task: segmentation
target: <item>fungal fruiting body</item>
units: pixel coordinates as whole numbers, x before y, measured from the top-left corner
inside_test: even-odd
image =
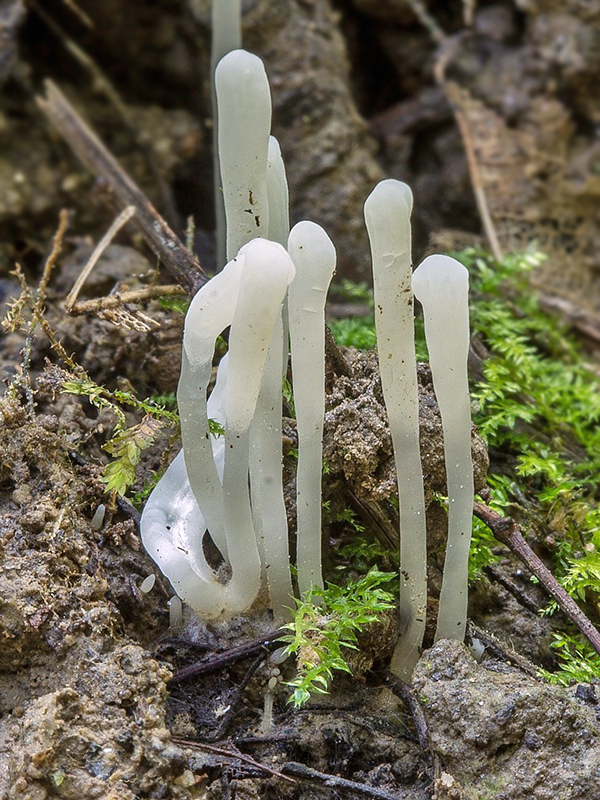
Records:
[[[297,268],[296,276],[290,287],[288,301],[292,369],[298,437],[297,504],[297,556],[298,584],[301,592],[323,585],[321,571],[321,506],[322,444],[325,401],[325,299],[336,266],[336,252],[330,238],[320,226],[308,221],[302,221],[293,228],[289,237],[288,250]]]
[[[384,180],[377,185],[365,203],[364,213],[371,247],[374,287],[375,319],[380,376],[393,444],[398,486],[400,529],[400,636],[392,661],[391,669],[405,679],[409,677],[420,655],[425,628],[427,599],[426,527],[423,479],[419,445],[419,417],[417,377],[414,344],[414,319],[411,280],[412,267],[410,214],[412,209],[412,193],[407,185],[395,180]]]
[[[186,319],[182,365],[178,394],[181,417],[183,450],[170,466],[148,500],[142,516],[141,529],[143,543],[182,599],[207,619],[213,619],[225,614],[241,613],[251,606],[261,587],[261,563],[253,524],[248,485],[250,426],[253,419],[269,346],[287,288],[295,273],[294,265],[283,246],[257,238],[242,249],[238,257],[198,292],[191,304]],[[229,357],[221,362],[217,383],[207,403],[206,394],[217,335],[231,324]],[[219,580],[207,562],[202,548],[206,528],[230,566],[231,578],[224,583]],[[209,431],[209,417],[223,424],[226,431],[224,439],[214,440]]]
[[[435,640],[449,638],[462,640],[465,634],[468,593],[468,564],[472,525],[472,514],[474,494],[471,446],[471,419],[467,364],[469,347],[468,270],[455,259],[442,255],[434,255],[425,259],[415,271],[412,280],[413,291],[423,308],[426,338],[434,387],[442,420],[448,491],[448,536]]]

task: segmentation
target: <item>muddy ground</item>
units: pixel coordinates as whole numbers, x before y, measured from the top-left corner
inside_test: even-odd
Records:
[[[386,669],[394,643],[393,619],[365,636],[351,676],[341,676],[328,695],[295,712],[286,701],[290,690],[277,681],[272,721],[263,709],[270,678],[293,676],[293,664],[275,667],[264,648],[200,675],[172,680],[178,669],[255,640],[269,629],[268,618],[207,628],[187,613],[184,628],[170,629],[167,602],[172,592],[140,545],[134,506],[110,503],[100,480],[115,416],[61,390],[65,365],[24,309],[22,330],[2,336],[0,366],[6,389],[0,413],[0,799],[108,798],[391,798],[585,800],[600,798],[598,703],[594,686],[553,687],[536,677],[536,667],[553,668],[550,635],[557,621],[539,617],[517,602],[519,591],[542,607],[543,593],[505,550],[495,572],[519,590],[513,594],[486,577],[471,590],[469,617],[493,639],[479,664],[460,643],[440,643],[426,651],[415,673],[412,695],[390,682]],[[289,171],[293,222],[308,216],[326,227],[338,247],[340,276],[362,279],[369,274],[361,204],[380,177],[399,177],[415,189],[415,261],[427,252],[496,237],[502,251],[534,242],[550,256],[536,278],[536,289],[585,336],[591,355],[600,336],[598,271],[599,105],[596,89],[600,39],[600,2],[532,0],[411,4],[392,0],[285,0],[244,2],[244,44],[265,59],[273,91],[275,128]],[[63,208],[70,212],[62,251],[45,292],[45,318],[68,353],[100,384],[146,396],[175,391],[183,317],[151,300],[142,310],[153,322],[130,330],[93,315],[67,317],[63,300],[119,209],[105,180],[86,171],[35,103],[48,78],[60,86],[181,238],[193,214],[195,251],[207,271],[214,269],[209,64],[209,5],[208,0],[0,2],[0,298],[4,306],[19,295],[16,262],[35,293]],[[333,508],[353,505],[384,541],[394,530],[377,515],[393,493],[393,461],[374,358],[347,353],[353,376],[329,375],[326,496]],[[126,227],[86,282],[85,298],[171,279],[137,229]],[[420,368],[421,429],[428,498],[444,488],[440,425],[427,368]],[[430,619],[435,615],[444,533],[444,514],[430,504]],[[135,489],[178,448],[168,427],[141,460]],[[474,430],[473,439],[478,488],[484,489],[488,455]],[[332,525],[330,568],[350,531]],[[139,587],[150,573],[158,576],[148,595]],[[108,505],[103,521],[94,516],[100,504]],[[129,425],[141,417],[127,411]]]

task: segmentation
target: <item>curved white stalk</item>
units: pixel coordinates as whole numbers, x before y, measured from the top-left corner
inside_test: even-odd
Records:
[[[375,318],[380,375],[393,445],[397,475],[400,525],[400,602],[401,634],[393,656],[391,670],[405,680],[409,679],[420,655],[425,628],[427,599],[426,526],[423,480],[419,443],[419,417],[417,376],[414,346],[414,318],[411,279],[412,270],[410,214],[412,207],[412,193],[407,185],[395,180],[384,180],[377,185],[365,203],[364,212],[371,248],[374,284]]]
[[[234,50],[222,58],[215,71],[215,84],[218,107],[218,148],[226,218],[227,236],[227,258],[231,259],[242,246],[256,237],[265,236],[269,226],[269,214],[266,182],[269,136],[271,121],[271,100],[268,82],[263,63],[258,57],[243,50]]]
[[[296,267],[297,273],[288,293],[292,372],[294,379],[294,392],[298,437],[297,500],[297,561],[299,590],[302,594],[313,586],[322,588],[321,557],[321,502],[323,422],[325,401],[324,340],[324,312],[327,292],[336,266],[335,249],[328,235],[320,226],[307,220],[297,224],[290,233],[288,250]]]
[[[250,426],[254,416],[269,347],[282,302],[295,271],[291,258],[280,244],[257,238],[242,249],[244,261],[237,304],[230,332],[229,367],[225,398],[225,413],[227,422],[225,436],[225,460],[223,476],[224,516],[229,558],[240,602],[251,595],[255,597],[260,587],[261,567],[253,522],[248,483],[250,435]]]
[[[281,429],[282,409],[282,341],[283,337],[281,315],[276,322],[266,363],[251,432],[250,477],[253,519],[263,570],[263,577],[268,587],[274,616],[277,621],[286,616],[286,609],[292,602],[293,591],[291,582],[287,516],[284,499],[282,465],[282,433]]]
[[[239,257],[201,289],[189,309],[184,337],[186,355],[178,392],[180,399],[185,450],[173,462],[149,498],[142,516],[141,529],[144,546],[173,584],[177,594],[207,619],[247,611],[260,589],[261,566],[252,522],[248,489],[248,434],[264,369],[267,348],[287,287],[295,272],[292,261],[282,246],[259,238],[245,247]],[[222,516],[220,523],[224,544],[217,542],[228,555],[232,575],[226,584],[220,583],[206,562],[202,547],[202,539],[208,523],[212,534],[219,526],[214,518],[219,512]],[[229,359],[222,361],[216,385],[207,404],[205,398],[216,333],[230,323],[231,327]],[[214,441],[208,431],[208,414],[227,423],[225,439]],[[196,502],[190,474],[199,485],[200,503]],[[210,519],[203,514],[205,505],[209,508]],[[222,469],[223,491],[220,483]]]
[[[226,559],[228,555],[223,518],[223,496],[213,457],[206,404],[206,394],[211,377],[215,343],[218,336],[233,320],[244,259],[240,256],[229,264],[198,291],[191,303],[186,316],[184,331],[181,371],[177,394],[183,449],[187,473],[193,493],[206,521],[212,537]]]
[[[269,212],[268,239],[287,247],[289,232],[289,192],[285,168],[278,140],[274,136],[270,136],[268,144],[268,157],[266,181]]]
[[[216,581],[215,576],[204,555],[202,541],[207,525],[190,486],[186,469],[183,449],[169,467],[151,494],[144,508],[140,524],[141,536],[144,547],[170,581],[178,596],[207,619],[217,618],[230,610],[229,587]],[[208,415],[223,425],[225,421],[223,401],[227,364],[226,355],[219,366],[217,382],[208,401]],[[222,438],[214,440],[211,436],[214,456],[218,475],[222,476],[224,443]]]
[[[276,620],[282,620],[286,615],[293,594],[290,569],[287,516],[283,491],[281,422],[282,416],[282,376],[287,369],[288,351],[287,303],[284,298],[280,316],[274,327],[251,431],[250,478],[253,519],[263,570],[263,580],[268,586],[272,609]],[[289,196],[285,170],[278,142],[272,135],[269,139],[267,176],[267,192],[269,208],[268,239],[286,247],[289,233]]]
[[[471,445],[471,419],[467,364],[469,345],[468,270],[456,260],[446,256],[436,255],[426,258],[414,272],[412,284],[415,295],[423,307],[426,337],[434,386],[442,420],[448,489],[448,537],[435,640],[444,638],[463,639],[465,634],[468,594],[468,566],[474,496]]]

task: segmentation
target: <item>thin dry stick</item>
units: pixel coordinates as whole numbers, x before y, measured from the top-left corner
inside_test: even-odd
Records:
[[[598,654],[600,655],[600,633],[571,597],[560,585],[556,579],[541,560],[533,551],[526,542],[516,522],[511,518],[505,518],[484,504],[474,502],[474,514],[489,527],[496,539],[506,545],[527,567],[537,578],[561,609],[578,628]]]
[[[54,331],[44,316],[44,308],[34,296],[26,281],[25,277],[19,264],[17,264],[13,274],[18,278],[21,287],[22,296],[32,312],[34,321],[38,323],[49,340],[52,348],[60,358],[71,370],[77,374],[83,373],[83,369],[69,356],[62,344],[57,338]]]
[[[262,651],[269,652],[276,649],[281,645],[277,642],[282,635],[283,631],[275,631],[260,638],[246,643],[209,657],[199,662],[183,667],[175,672],[171,678],[171,682],[180,682],[192,677],[216,671]]]
[[[407,0],[407,2],[436,45],[440,46],[440,52],[434,68],[435,79],[442,89],[450,105],[462,138],[465,149],[470,178],[480,218],[493,256],[498,261],[502,259],[502,252],[489,209],[481,177],[472,137],[467,119],[462,110],[460,98],[460,87],[453,82],[446,80],[445,75],[446,68],[461,42],[461,36],[450,38],[431,15],[421,0]],[[474,0],[464,0],[465,25],[470,25],[474,8]]]
[[[202,750],[223,757],[238,760],[251,766],[267,774],[293,784],[296,782],[293,779],[259,762],[251,757],[236,750],[235,751],[225,748],[197,741],[174,737],[172,741],[176,744],[194,749]]]
[[[82,315],[90,313],[99,313],[118,308],[131,303],[138,303],[157,298],[168,296],[185,296],[186,292],[181,286],[171,284],[167,285],[149,286],[138,289],[119,292],[100,298],[80,301],[66,311],[72,315]]]
[[[463,0],[463,20],[466,27],[470,27],[473,25],[476,6],[476,0]]]
[[[447,40],[447,35],[439,25],[433,16],[429,12],[422,0],[405,0],[421,24],[425,27],[436,44],[441,45]]]
[[[407,800],[415,795],[411,792],[405,791],[398,793],[392,793],[382,789],[319,771],[297,762],[286,762],[282,767],[282,771],[315,784],[335,789],[342,789],[345,793],[351,792],[378,800]]]
[[[387,685],[396,696],[403,700],[411,714],[421,749],[430,766],[433,766],[433,754],[429,740],[427,724],[425,715],[413,689],[391,672],[385,672],[385,677]]]
[[[71,9],[71,10],[80,20],[87,28],[93,29],[95,26],[91,18],[78,6],[74,0],[63,0],[64,5]]]
[[[92,253],[86,265],[80,274],[68,296],[65,301],[65,309],[68,313],[72,313],[74,307],[78,296],[81,289],[94,267],[119,230],[136,214],[136,207],[130,205],[123,210],[113,222]]]
[[[58,228],[54,237],[51,251],[45,263],[36,298],[27,285],[25,278],[19,264],[16,265],[15,273],[22,287],[22,295],[30,306],[32,310],[32,318],[29,324],[22,353],[22,372],[21,381],[27,398],[30,416],[34,415],[34,403],[29,370],[35,329],[39,321],[43,329],[46,323],[43,314],[47,285],[53,268],[60,254],[68,222],[68,213],[64,209],[60,212]]]
[[[143,193],[84,121],[54,83],[46,81],[46,98],[37,98],[38,106],[81,161],[95,176],[106,181],[121,207],[132,205],[136,207],[135,223],[141,231],[146,241],[174,277],[190,294],[194,294],[208,279],[195,255],[190,253]]]
[[[157,165],[155,156],[145,140],[140,134],[128,108],[115,86],[94,59],[73,40],[67,34],[61,26],[34,0],[29,0],[30,5],[52,31],[75,60],[89,73],[95,91],[103,93],[119,115],[130,135],[143,155],[147,165],[159,190],[162,205],[173,225],[177,217],[175,207],[170,189]]]
[[[434,68],[434,74],[437,82],[443,90],[450,105],[462,138],[466,154],[469,173],[477,207],[492,254],[497,261],[502,260],[503,255],[487,201],[468,121],[461,108],[461,89],[456,83],[446,80],[445,73],[448,64],[457,49],[460,39],[458,38],[451,42],[447,42],[440,55]]]
[[[41,280],[39,284],[37,296],[38,298],[38,303],[42,306],[45,300],[47,286],[51,276],[51,273],[62,250],[62,246],[68,223],[69,217],[68,213],[66,209],[61,209],[59,216],[59,226],[53,240],[52,250],[45,263]]]

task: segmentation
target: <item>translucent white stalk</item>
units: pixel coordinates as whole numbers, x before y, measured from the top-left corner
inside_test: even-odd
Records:
[[[427,599],[426,525],[423,480],[419,443],[419,416],[417,376],[414,345],[414,318],[411,279],[412,272],[410,215],[412,207],[412,193],[407,185],[395,180],[384,180],[377,185],[365,203],[364,212],[371,248],[374,284],[375,318],[380,375],[393,445],[398,485],[400,528],[400,599],[401,633],[392,661],[391,670],[407,681],[420,655],[425,628]]]
[[[219,269],[226,261],[226,242],[225,213],[218,153],[217,133],[218,129],[218,112],[214,82],[215,70],[218,63],[226,54],[241,47],[242,42],[241,19],[241,0],[212,0],[211,61],[211,90],[213,114],[213,132],[215,213],[217,252],[217,265]]]
[[[268,238],[272,241],[277,242],[287,248],[290,226],[289,219],[289,193],[285,167],[278,141],[274,136],[270,136],[268,144],[268,159],[266,180],[269,214]]]
[[[282,375],[283,337],[281,316],[276,322],[266,363],[254,418],[251,429],[251,446],[250,475],[253,519],[263,570],[264,580],[268,586],[272,609],[276,619],[281,621],[286,615],[286,608],[290,607],[293,593],[291,581],[287,517],[284,498],[282,467]]]
[[[144,547],[170,581],[178,596],[204,617],[208,619],[215,619],[227,612],[231,613],[230,586],[218,582],[204,555],[202,541],[207,526],[190,486],[185,465],[183,449],[171,464],[151,494],[144,508],[140,524],[141,536]],[[208,416],[224,424],[223,396],[227,364],[227,355],[220,363],[216,385],[208,401]],[[211,439],[218,474],[222,476],[223,464],[223,439]]]
[[[322,588],[321,555],[321,501],[323,421],[325,401],[324,342],[324,312],[327,292],[336,266],[335,249],[329,237],[320,226],[307,220],[297,224],[290,233],[288,250],[296,267],[297,273],[288,293],[292,372],[294,379],[294,392],[298,437],[297,500],[297,562],[299,591],[304,592],[313,586]]]
[[[252,522],[248,492],[248,431],[254,412],[266,357],[266,351],[287,287],[295,272],[292,261],[282,246],[265,240],[257,240],[245,247],[238,259],[203,287],[200,299],[193,302],[186,325],[187,370],[179,380],[184,406],[191,403],[196,389],[196,409],[201,419],[207,420],[209,415],[226,424],[226,438],[215,440],[208,434],[208,426],[199,426],[200,437],[190,442],[192,454],[179,453],[151,495],[142,514],[141,531],[144,546],[173,585],[178,595],[206,619],[246,612],[260,590],[261,566]],[[215,498],[220,498],[225,532],[224,551],[228,552],[232,578],[225,584],[219,582],[205,559],[201,543],[207,523],[191,489],[186,467],[188,461],[192,473],[198,467],[197,450],[204,451],[208,445],[213,454],[212,474],[216,480]],[[205,384],[207,343],[216,328],[224,329],[231,322],[229,357],[222,360],[215,387],[206,405]],[[208,327],[204,332],[196,327],[196,313]],[[219,491],[221,472],[226,503]],[[187,431],[193,430],[194,420],[187,420]],[[201,492],[203,502],[211,494]]]
[[[281,304],[295,272],[291,258],[280,244],[257,238],[241,250],[244,261],[237,304],[230,332],[228,377],[225,396],[226,431],[225,436],[225,460],[223,476],[224,516],[230,563],[240,597],[256,596],[260,587],[261,567],[254,526],[248,485],[250,432],[274,327],[280,316]]]
[[[235,50],[223,57],[216,68],[215,81],[218,109],[218,149],[226,218],[227,238],[227,258],[231,259],[244,244],[259,236],[265,236],[268,230],[269,216],[266,181],[269,135],[271,123],[271,100],[268,82],[263,63],[258,57],[243,50]]]
[[[468,594],[468,567],[474,493],[471,445],[471,419],[467,367],[469,345],[468,270],[457,261],[447,256],[435,255],[426,258],[413,274],[412,284],[415,295],[423,307],[426,336],[434,387],[442,419],[448,488],[448,538],[439,606],[436,639],[450,638],[462,640],[465,634]]]
[[[213,540],[226,559],[228,555],[223,516],[223,500],[221,486],[213,458],[206,403],[207,390],[212,374],[212,367],[216,338],[233,320],[244,259],[240,255],[201,288],[194,297],[187,312],[184,330],[181,371],[177,394],[185,467],[193,493],[206,521]]]
[[[288,351],[287,303],[284,298],[281,314],[274,327],[251,431],[250,478],[253,518],[263,570],[263,580],[268,586],[274,616],[278,621],[287,616],[292,597],[287,518],[283,491],[281,422],[282,418],[282,376],[287,369]],[[285,170],[278,142],[272,135],[269,139],[267,178],[267,189],[269,208],[269,239],[286,247],[289,233],[289,197]]]
[[[273,136],[269,136],[267,183],[267,192],[269,208],[269,225],[268,238],[287,247],[290,228],[289,215],[289,192],[285,168],[278,140]],[[281,342],[283,349],[282,375],[286,375],[289,356],[289,324],[287,298],[282,305],[282,331]]]

